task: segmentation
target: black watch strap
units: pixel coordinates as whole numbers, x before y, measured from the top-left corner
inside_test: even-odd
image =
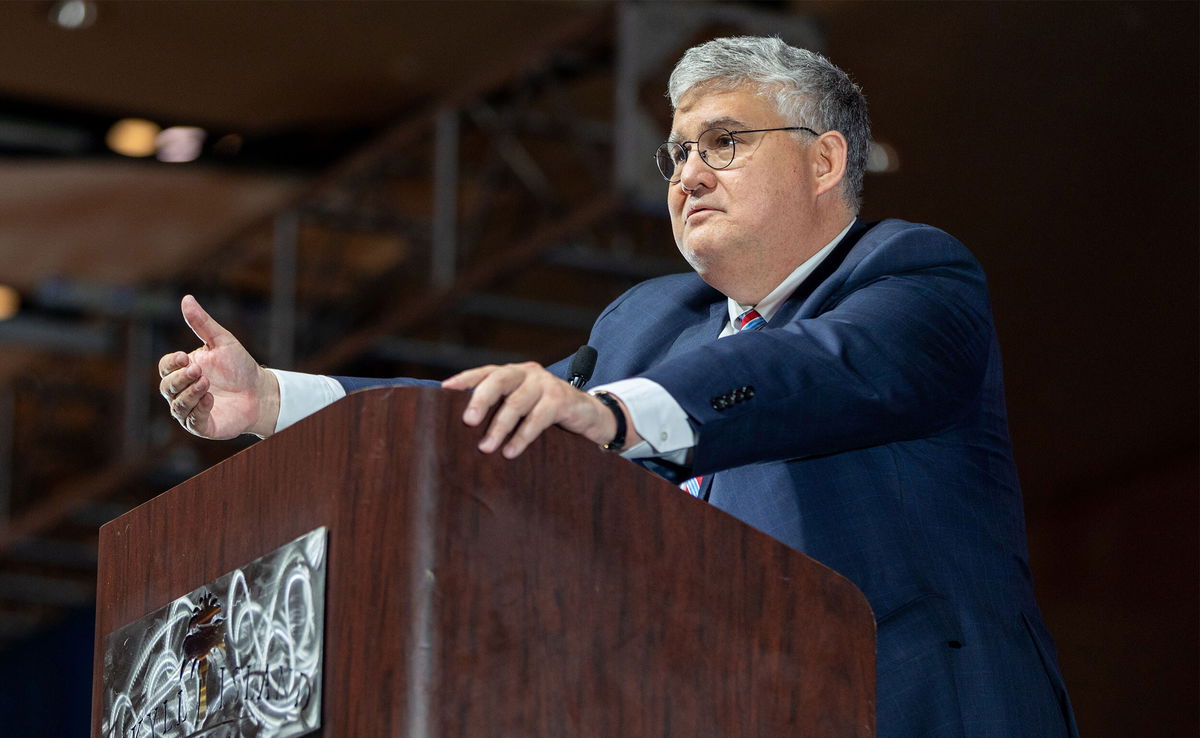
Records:
[[[599,391],[591,394],[612,411],[616,422],[616,434],[610,442],[601,446],[605,451],[618,452],[623,450],[626,437],[627,427],[624,412],[615,397],[607,392]]]

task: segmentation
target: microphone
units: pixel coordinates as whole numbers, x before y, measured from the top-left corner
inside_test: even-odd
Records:
[[[583,345],[577,350],[572,359],[569,370],[568,377],[569,384],[576,388],[580,388],[592,377],[597,359],[597,350],[589,345]]]

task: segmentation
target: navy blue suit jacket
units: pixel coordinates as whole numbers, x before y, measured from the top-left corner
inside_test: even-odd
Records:
[[[845,575],[866,594],[877,619],[877,720],[879,736],[1052,736],[1077,734],[1050,640],[1034,600],[1019,487],[1008,436],[1000,360],[983,271],[961,242],[931,227],[890,220],[872,226],[859,222],[762,330],[716,339],[728,317],[725,297],[693,274],[671,275],[639,284],[612,303],[598,318],[588,342],[600,353],[591,385],[640,375],[660,383],[685,410],[698,438],[688,466],[676,467],[651,461],[644,464],[673,481],[704,473],[708,502]],[[566,361],[549,368],[565,376]],[[342,379],[349,390],[366,385]]]

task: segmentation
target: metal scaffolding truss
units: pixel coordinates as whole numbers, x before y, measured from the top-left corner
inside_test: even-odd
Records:
[[[44,312],[0,326],[0,343],[53,351],[53,360],[37,361],[0,395],[0,516],[0,644],[91,598],[94,579],[96,526],[244,447],[249,441],[201,442],[187,436],[169,417],[158,395],[154,364],[160,354],[196,344],[178,314],[178,297],[191,292],[263,362],[274,367],[375,376],[440,376],[468,366],[524,359],[557,360],[585,341],[593,315],[623,290],[647,277],[687,268],[675,253],[662,204],[649,204],[641,174],[629,174],[625,150],[640,144],[647,176],[656,178],[649,155],[662,131],[648,130],[627,92],[650,84],[661,90],[671,61],[693,37],[671,33],[652,56],[628,45],[647,42],[642,5],[610,8],[530,51],[525,60],[447,94],[421,114],[401,122],[326,172],[285,208],[223,242],[175,278],[129,293],[59,283],[40,296]],[[706,19],[691,11],[688,28],[700,28]],[[198,534],[203,536],[203,511],[198,511]]]

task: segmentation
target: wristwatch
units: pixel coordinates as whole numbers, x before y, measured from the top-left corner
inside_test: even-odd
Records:
[[[605,451],[619,452],[623,450],[626,437],[627,427],[624,413],[615,396],[605,391],[593,391],[592,395],[611,410],[616,421],[616,433],[612,440],[601,446]]]

